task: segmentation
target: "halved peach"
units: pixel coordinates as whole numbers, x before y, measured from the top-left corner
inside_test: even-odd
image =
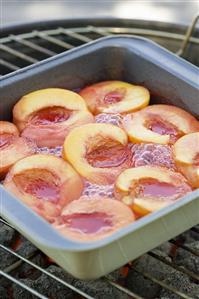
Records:
[[[131,141],[137,143],[150,143],[169,144],[173,144],[177,139],[186,134],[199,131],[199,122],[192,115],[180,108],[174,106],[166,105],[152,105],[147,107],[142,110],[127,116],[123,119],[123,126],[127,133]]]
[[[94,118],[88,110],[84,101],[77,93],[67,90],[56,88],[49,88],[36,91],[23,96],[15,105],[13,111],[13,120],[19,129],[22,136],[34,139],[38,147],[55,147],[63,144],[65,138],[71,129],[80,125],[93,122]]]
[[[106,237],[110,235],[119,229],[133,222],[135,219],[134,215],[131,210],[127,206],[120,202],[113,199],[105,198],[107,197],[102,198],[94,197],[91,199],[86,197],[82,197],[78,200],[75,200],[64,208],[60,217],[57,218],[53,226],[60,233],[66,237],[78,240],[79,241],[91,241],[101,239]]]
[[[63,155],[64,159],[68,160],[73,166],[83,177],[92,182],[98,184],[109,184],[113,183],[117,175],[124,169],[129,167],[131,162],[131,151],[128,147],[128,139],[126,133],[121,128],[108,124],[86,124],[71,131],[65,140],[64,144]]]
[[[188,180],[191,185],[195,188],[199,188],[199,132],[195,132],[197,133],[192,133],[184,136],[179,139],[174,145],[173,150],[174,154],[174,158],[178,168],[185,176]]]
[[[5,188],[15,195],[24,203],[33,209],[33,210],[46,219],[51,222],[56,217],[60,215],[62,208],[72,200],[78,199],[83,189],[83,184],[81,178],[69,164],[62,159],[51,155],[37,154],[36,155],[30,156],[19,161],[12,167],[6,177],[4,184]]]
[[[174,202],[192,190],[184,177],[180,173],[174,172],[165,168],[149,166],[139,166],[141,167],[127,169],[120,174],[117,179],[115,185],[115,196],[124,203],[133,209],[133,211],[141,215],[145,215],[151,212],[156,211]]]
[[[27,156],[31,155],[35,152],[36,148],[36,145],[31,141],[25,138],[19,137],[19,132],[16,126],[13,124],[9,122],[5,121],[0,121],[0,178],[3,179],[6,174],[11,166],[17,161]]]
[[[98,83],[89,86],[85,88],[80,91],[80,95],[84,98],[87,104],[90,111],[95,114],[102,113],[126,113],[139,110],[149,104],[150,96],[149,91],[145,88],[141,86],[135,85],[120,81],[106,81]]]

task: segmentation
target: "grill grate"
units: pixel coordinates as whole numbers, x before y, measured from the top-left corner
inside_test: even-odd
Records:
[[[157,30],[138,28],[105,27],[89,26],[67,29],[69,28],[59,27],[55,29],[38,31],[39,30],[34,30],[28,33],[14,35],[12,34],[6,37],[0,39],[0,50],[2,59],[0,59],[0,74],[2,76],[19,69],[60,53],[89,42],[101,37],[118,34],[123,34],[138,35],[148,37],[175,52],[179,55],[184,56],[188,59],[192,56],[186,54],[189,44],[195,47],[199,46],[199,38],[192,36],[195,27],[199,17],[199,15],[197,15],[188,29],[185,35],[177,33]],[[198,60],[196,61],[197,57],[194,62],[199,64]],[[167,46],[165,43],[165,38],[167,41]]]
[[[164,31],[140,28],[104,27],[90,26],[70,28],[59,27],[54,29],[38,31],[36,30],[26,33],[14,35],[12,34],[6,37],[0,39],[0,49],[1,53],[0,66],[0,71],[1,77],[5,75],[29,65],[81,45],[101,37],[110,35],[121,34],[139,35],[148,37],[159,43],[196,64],[199,64],[198,57],[193,58],[189,48],[190,46],[198,47],[199,41],[197,37],[192,36],[193,31],[199,16],[196,16],[187,31],[185,35],[177,33]],[[33,253],[25,255],[19,254],[8,246],[0,244],[0,250],[15,258],[17,260],[0,270],[0,276],[27,291],[36,298],[40,298],[45,299],[49,298],[37,291],[37,290],[21,281],[15,274],[15,270],[19,269],[21,265],[26,264],[40,272],[50,279],[51,278],[64,287],[71,290],[76,294],[74,298],[80,298],[95,299],[89,293],[59,277],[46,270],[32,261],[35,255],[40,254],[38,249]],[[159,265],[163,264],[178,273],[184,275],[191,281],[198,285],[199,283],[199,274],[175,263],[175,257],[170,261],[163,251],[156,249],[143,255],[155,260]],[[145,270],[138,267],[134,264],[126,265],[132,272],[137,274],[166,290],[178,298],[191,299],[195,298],[187,292],[182,291]],[[105,281],[109,286],[118,290],[123,294],[127,294],[128,298],[141,299],[146,299],[140,293],[131,289],[120,283],[111,276],[100,278],[100,281]],[[179,236],[175,239],[171,240],[167,243],[183,251],[196,258],[199,258],[199,250],[188,246],[179,240],[183,237]],[[197,226],[189,231],[196,235],[196,241],[197,245],[199,241],[199,228]],[[13,229],[15,228],[0,217],[0,224],[4,225]]]
[[[32,256],[25,257],[17,253],[13,250],[6,246],[0,244],[0,249],[16,257],[18,260],[12,264],[0,271],[0,275],[30,292],[32,294],[37,298],[48,298],[38,292],[34,289],[26,285],[12,275],[10,274],[15,270],[23,263],[25,263],[45,274],[46,276],[55,280],[59,283],[73,291],[77,294],[83,296],[80,298],[94,299],[94,298],[80,289],[65,281],[54,275],[31,261]],[[155,259],[159,263],[163,263],[173,269],[177,270],[178,272],[186,275],[197,284],[199,283],[199,275],[181,266],[179,266],[173,262],[168,261],[168,260],[155,250],[151,251],[146,254]],[[152,275],[129,264],[128,266],[131,270],[136,272],[140,274],[154,283],[178,296],[178,298],[190,299],[194,298],[170,285],[158,279]],[[100,279],[104,280],[113,287],[128,295],[130,298],[139,299],[145,299],[143,297],[122,286],[116,281],[115,281],[108,276]],[[184,245],[178,244],[178,240],[171,240],[167,243],[170,243],[176,245],[180,248],[197,257],[199,257],[199,250],[194,250]],[[14,229],[14,227],[2,219],[0,219],[0,222]],[[197,234],[197,238],[199,241],[199,236],[198,227],[192,229]]]

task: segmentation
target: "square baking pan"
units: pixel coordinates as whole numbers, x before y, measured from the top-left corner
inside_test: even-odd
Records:
[[[90,84],[105,80],[121,80],[145,86],[150,90],[152,103],[160,103],[173,104],[185,109],[198,117],[199,113],[199,103],[198,68],[178,57],[154,43],[144,38],[121,36],[103,38],[67,52],[6,76],[1,81],[1,94],[0,107],[1,119],[11,120],[12,108],[19,98],[25,94],[38,89],[50,87],[58,87],[76,90]],[[199,223],[199,188],[169,206],[142,218],[114,233],[110,236],[101,240],[92,242],[80,242],[65,238],[60,235],[44,220],[23,204],[1,186],[0,191],[1,200],[0,215],[9,222],[22,234],[50,257],[69,273],[80,279],[94,279],[104,275],[114,270],[173,237]]]

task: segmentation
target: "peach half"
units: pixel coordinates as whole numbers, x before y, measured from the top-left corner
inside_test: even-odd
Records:
[[[66,237],[78,240],[79,241],[92,241],[101,239],[106,237],[112,234],[119,229],[135,221],[134,213],[124,204],[118,201],[104,197],[104,198],[95,197],[91,199],[86,197],[82,197],[78,200],[75,200],[64,208],[62,212],[60,217],[58,217],[53,225],[56,230],[61,234]]]
[[[135,143],[152,143],[167,144],[171,144],[175,143],[177,139],[186,134],[199,131],[199,122],[192,115],[180,108],[174,106],[166,105],[152,105],[147,107],[142,110],[126,116],[123,120],[123,126],[127,133],[131,141]]]
[[[83,124],[89,123],[94,121],[94,118],[88,110],[84,101],[77,93],[67,90],[56,88],[49,88],[36,91],[23,96],[15,105],[13,111],[13,120],[19,129],[22,136],[34,139],[38,147],[54,147],[63,145],[64,140],[70,130]]]
[[[184,136],[179,139],[174,145],[173,148],[174,158],[178,168],[180,172],[182,172],[194,189],[195,188],[199,188],[199,132],[195,132],[197,133],[192,133]]]
[[[120,128],[110,124],[99,124],[87,124],[72,130],[66,138],[64,144],[63,153],[63,157],[71,163],[76,170],[80,174],[89,181],[101,185],[112,184],[119,173],[124,169],[129,167],[131,162],[131,150],[129,149],[127,144],[128,140],[126,133]]]
[[[117,179],[115,185],[115,194],[116,198],[120,200],[124,203],[131,207],[134,212],[142,216],[147,214],[158,210],[174,202],[192,190],[188,184],[185,178],[179,173],[171,171],[165,168],[149,166],[139,166],[141,167],[127,169],[120,174]]]
[[[139,110],[149,104],[150,96],[149,91],[145,88],[141,86],[135,85],[120,81],[106,81],[97,83],[87,87],[81,90],[79,94],[83,97],[86,102],[89,109],[93,114],[104,113],[110,113],[108,114],[117,113],[126,113]]]
[[[52,222],[55,217],[59,216],[63,207],[71,201],[79,198],[83,189],[83,184],[81,178],[69,164],[62,159],[51,155],[37,154],[36,155],[30,156],[19,161],[11,168],[4,182],[4,187],[18,198],[25,204],[30,207],[41,216],[50,222]]]
[[[11,166],[16,162],[21,159],[33,154],[34,153],[36,148],[35,144],[31,141],[25,138],[21,137],[19,137],[19,132],[16,126],[13,124],[9,122],[5,121],[0,121],[0,178],[3,179],[6,174]]]

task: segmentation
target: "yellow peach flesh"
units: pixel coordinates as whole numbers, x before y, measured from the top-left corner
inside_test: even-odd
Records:
[[[179,108],[174,106],[164,105],[152,105],[147,107],[140,111],[134,113],[130,115],[127,115],[123,122],[123,126],[127,133],[131,141],[137,143],[143,142],[148,143],[156,143],[163,144],[174,143],[170,139],[170,135],[168,134],[162,135],[158,133],[154,132],[147,127],[147,123],[151,120],[156,119],[160,119],[163,123],[172,125],[177,131],[178,137],[188,133],[195,132],[199,130],[199,122],[191,115],[187,112]]]
[[[120,202],[113,199],[98,197],[89,198],[85,197],[82,197],[78,200],[74,201],[70,204],[65,207],[61,213],[61,217],[57,219],[53,226],[57,230],[66,237],[79,240],[84,241],[96,240],[104,238],[110,235],[119,229],[135,221],[135,217],[131,210],[127,206]],[[103,218],[103,214],[105,218],[108,225],[103,226],[103,221],[101,221],[102,227],[95,231],[94,227],[92,229],[88,226],[99,226],[99,217]],[[74,227],[72,225],[73,220],[68,221],[66,220],[72,216],[78,217],[78,214],[80,219],[78,226]],[[98,212],[98,219],[95,224],[95,217],[91,217]],[[80,221],[83,215],[87,215],[87,219]]]
[[[127,83],[120,81],[104,81],[106,82],[101,82],[90,86],[85,88],[81,92],[80,90],[80,95],[84,98],[87,104],[89,109],[95,114],[100,113],[126,113],[138,110],[143,108],[149,104],[150,95],[148,90],[142,86],[138,86]],[[110,101],[105,99],[110,95]]]
[[[198,160],[199,154],[199,132],[195,132],[197,133],[192,133],[184,136],[179,139],[174,145],[173,150],[174,154],[174,158],[176,162],[178,168],[184,175],[192,186],[194,188],[198,188],[199,186],[199,164]]]
[[[86,154],[93,149],[98,147],[100,145],[107,144],[111,141],[118,142],[116,143],[126,146],[128,141],[127,136],[123,130],[113,125],[107,124],[87,124],[73,130],[69,134],[65,140],[64,145],[63,155],[66,160],[68,160],[81,175],[91,181],[98,184],[105,184],[112,183],[118,170],[113,168],[104,168],[94,167],[89,164],[86,158]]]
[[[137,214],[145,215],[153,211],[156,211],[170,204],[174,201],[174,197],[172,195],[164,198],[149,195],[144,197],[142,194],[136,195],[134,194],[138,184],[139,185],[143,179],[147,181],[152,179],[172,187],[172,192],[175,192],[175,188],[178,188],[179,186],[183,186],[185,194],[191,191],[191,189],[182,175],[166,169],[165,168],[149,166],[140,166],[142,167],[133,168],[125,170],[119,175],[116,181],[115,186],[115,196],[133,209]]]
[[[17,162],[10,170],[6,177],[4,184],[5,188],[16,195],[19,199],[30,207],[43,217],[50,221],[55,217],[56,217],[60,214],[61,210],[65,205],[79,197],[83,189],[83,184],[81,178],[69,164],[62,159],[51,155],[38,154],[36,155],[27,157]],[[45,195],[45,188],[39,190],[39,185],[40,183],[47,187],[48,194]],[[48,199],[49,195],[51,198],[51,193],[55,198]],[[38,197],[39,192],[44,195]]]

